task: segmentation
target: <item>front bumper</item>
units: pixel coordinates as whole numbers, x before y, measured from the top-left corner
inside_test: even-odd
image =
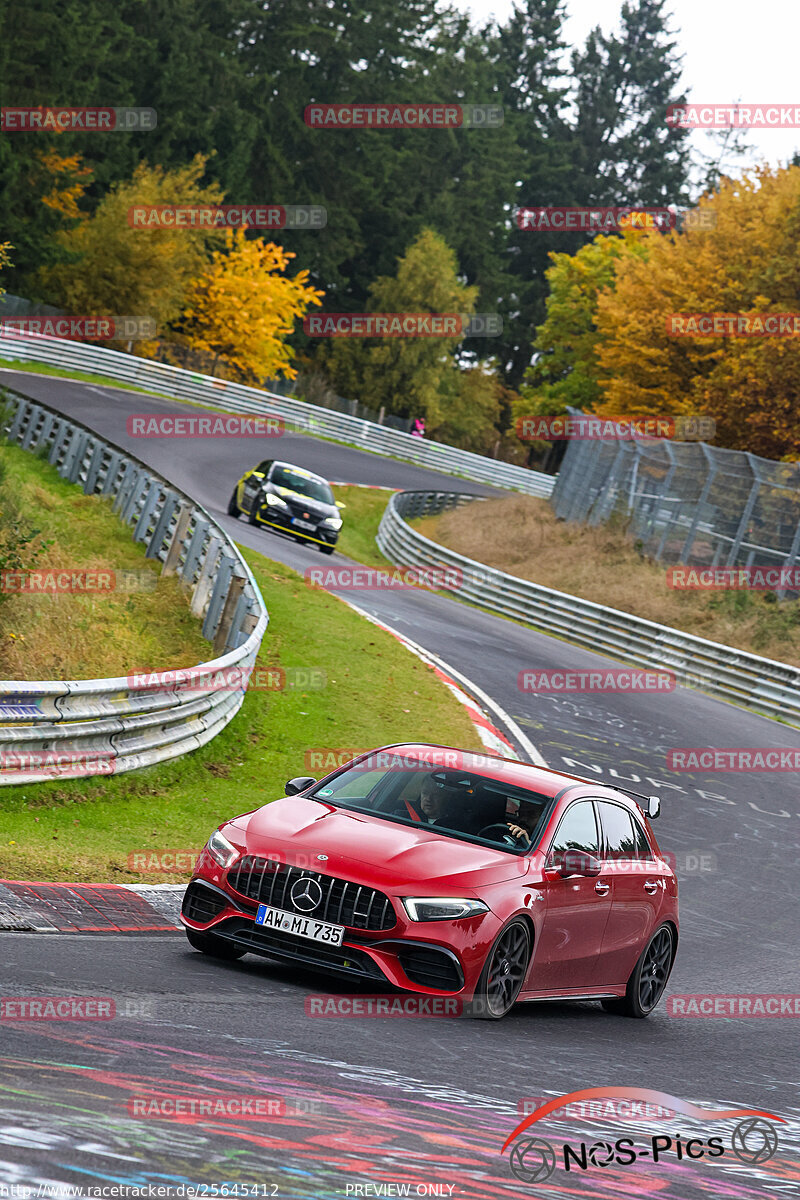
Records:
[[[453,925],[472,925],[471,931],[461,930],[462,944],[448,944],[444,929],[430,929],[439,922],[415,923],[397,920],[391,929],[364,931],[347,928],[341,947],[319,942],[256,924],[257,902],[196,876],[189,884],[183,900],[181,920],[186,928],[210,932],[231,941],[245,950],[329,974],[371,981],[418,994],[453,996],[475,987],[485,958],[484,936],[490,940],[495,934],[489,931],[476,940],[477,925],[492,914],[485,914]]]
[[[256,511],[255,518],[257,525],[265,527],[282,534],[323,546],[335,546],[338,540],[339,531],[318,527],[314,530],[305,530],[292,524],[292,514],[276,512],[275,508],[263,507]]]

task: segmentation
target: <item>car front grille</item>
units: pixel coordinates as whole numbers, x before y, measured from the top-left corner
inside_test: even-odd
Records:
[[[397,956],[403,970],[411,981],[421,986],[443,990],[455,991],[460,989],[464,982],[459,966],[452,956],[433,947],[410,946],[396,950]]]
[[[193,881],[188,887],[184,895],[182,906],[182,913],[184,917],[199,924],[207,923],[220,913],[226,906],[226,900],[224,896],[213,890],[204,886],[201,882]]]
[[[214,933],[231,940],[252,952],[280,959],[290,959],[298,964],[346,975],[355,975],[387,983],[386,979],[379,967],[369,955],[360,950],[350,947],[339,947],[298,937],[257,925],[253,921],[235,917],[223,921],[214,928]]]
[[[228,883],[236,891],[252,900],[292,912],[297,911],[290,898],[291,887],[301,878],[313,878],[322,888],[322,900],[310,915],[316,920],[327,921],[354,929],[379,932],[392,928],[397,921],[390,899],[379,891],[330,876],[256,856],[245,856],[228,871]]]

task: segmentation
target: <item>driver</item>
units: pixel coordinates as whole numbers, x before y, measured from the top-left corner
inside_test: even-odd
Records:
[[[506,823],[511,834],[522,842],[530,841],[532,830],[529,826],[530,822],[528,817],[521,814],[521,804],[519,798],[507,796],[506,813],[507,819]]]

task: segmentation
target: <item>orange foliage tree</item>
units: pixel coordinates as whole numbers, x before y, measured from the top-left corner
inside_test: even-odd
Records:
[[[192,283],[183,312],[183,328],[188,344],[194,349],[215,355],[212,375],[219,358],[223,358],[243,381],[254,381],[274,377],[280,372],[291,380],[297,373],[291,364],[293,352],[286,340],[293,331],[295,320],[303,317],[311,305],[319,305],[324,293],[308,285],[309,273],[303,269],[291,278],[284,274],[294,254],[262,239],[248,239],[244,230],[227,230],[225,250],[214,252],[208,269]]]
[[[598,375],[603,398],[595,410],[604,415],[651,413],[704,413],[716,419],[716,443],[773,458],[800,458],[800,337],[671,336],[666,329],[670,314],[704,312],[731,313],[800,312],[800,169],[764,167],[738,180],[723,179],[719,191],[701,202],[701,208],[712,215],[713,226],[678,232],[645,234],[647,255],[623,254],[616,263],[613,285],[599,294],[596,311]]]

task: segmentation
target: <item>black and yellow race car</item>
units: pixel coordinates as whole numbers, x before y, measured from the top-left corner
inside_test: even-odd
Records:
[[[265,460],[244,475],[235,486],[228,505],[228,513],[232,516],[247,515],[250,524],[263,527],[317,545],[323,553],[332,554],[343,523],[339,510],[345,506],[335,500],[328,482],[323,478],[305,469],[283,461]]]

